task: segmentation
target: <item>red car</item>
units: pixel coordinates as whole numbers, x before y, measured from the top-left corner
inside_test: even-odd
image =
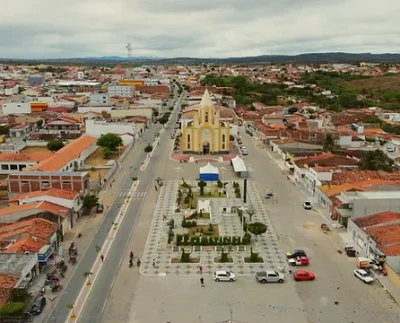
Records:
[[[315,278],[315,274],[311,272],[308,272],[303,270],[299,270],[295,272],[294,272],[293,276],[296,281],[303,281],[314,280]]]

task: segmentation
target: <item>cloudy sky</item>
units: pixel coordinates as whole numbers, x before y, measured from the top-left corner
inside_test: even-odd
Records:
[[[113,55],[126,56],[125,43],[132,42],[133,56],[176,57],[180,56],[201,57],[232,57],[271,54],[292,54],[334,51],[382,53],[387,52],[400,52],[400,0],[131,0],[1,0],[8,3],[0,9],[0,57],[15,58],[64,58]]]

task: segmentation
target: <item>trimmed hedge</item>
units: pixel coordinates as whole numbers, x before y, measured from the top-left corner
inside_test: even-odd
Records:
[[[247,233],[242,237],[238,236],[221,236],[217,237],[213,236],[190,236],[187,234],[176,234],[176,246],[194,246],[198,245],[203,246],[211,245],[209,246],[218,245],[247,245],[250,243],[251,235]]]

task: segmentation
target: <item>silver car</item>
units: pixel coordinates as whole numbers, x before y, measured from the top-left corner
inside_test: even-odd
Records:
[[[265,270],[267,271],[262,271],[257,273],[256,276],[255,275],[257,281],[263,283],[283,283],[285,279],[285,278],[284,274],[278,272],[273,270]]]

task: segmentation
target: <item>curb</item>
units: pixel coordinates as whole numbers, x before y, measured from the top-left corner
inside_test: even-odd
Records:
[[[90,271],[92,273],[92,277],[90,280],[91,284],[87,284],[87,280],[81,289],[74,303],[74,308],[70,312],[65,322],[69,323],[72,322],[77,321],[92,290],[89,286],[93,286],[96,281],[102,267],[100,257],[97,257]],[[129,189],[130,194],[125,198],[124,202],[117,215],[116,220],[113,227],[109,232],[107,237],[98,253],[100,255],[104,255],[106,259],[106,257],[116,235],[117,235],[119,228],[122,223],[125,213],[128,208],[133,200],[131,196],[136,190],[139,184],[138,180],[132,184],[130,191]],[[80,302],[80,298],[83,298],[81,304]]]

